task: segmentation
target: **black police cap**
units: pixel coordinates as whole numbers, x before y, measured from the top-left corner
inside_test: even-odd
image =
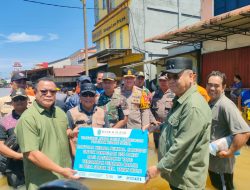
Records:
[[[83,83],[82,85],[81,83],[80,89],[81,93],[90,92],[95,94],[96,92],[96,86],[94,84],[90,83]]]
[[[86,186],[77,181],[71,180],[66,180],[60,179],[62,180],[55,180],[44,184],[39,187],[38,190],[89,190]]]
[[[17,72],[13,74],[11,78],[11,82],[23,79],[23,80],[27,80],[27,77],[25,76],[26,75],[21,72]]]
[[[172,73],[176,74],[181,72],[185,70],[192,70],[193,68],[193,66],[192,59],[184,57],[174,57],[176,58],[171,58],[166,61],[166,72],[168,73]]]

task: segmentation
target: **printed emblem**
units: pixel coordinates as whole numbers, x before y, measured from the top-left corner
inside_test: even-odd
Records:
[[[19,76],[24,77],[24,74],[23,73],[19,73]]]
[[[101,130],[99,129],[97,133],[99,135],[101,135]]]

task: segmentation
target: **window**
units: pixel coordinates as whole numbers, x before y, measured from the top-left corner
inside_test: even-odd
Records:
[[[124,44],[122,43],[124,43],[123,40],[124,36],[123,38],[124,34],[123,33],[123,28],[121,28],[120,31],[120,48],[123,49],[124,48]]]
[[[114,48],[113,49],[117,48],[116,45],[116,31],[110,34],[110,48]]]
[[[101,49],[100,41],[97,41],[95,42],[97,51],[98,53]]]
[[[94,3],[94,9],[95,7],[94,11],[95,15],[94,13],[95,17],[95,22],[96,24],[99,20],[99,11],[98,0],[95,0]]]
[[[102,3],[102,7],[103,9],[107,9],[107,0],[102,0],[103,2]]]
[[[250,0],[214,0],[214,16],[237,9],[245,6],[250,5]]]

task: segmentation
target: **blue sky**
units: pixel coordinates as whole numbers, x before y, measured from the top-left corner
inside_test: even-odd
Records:
[[[83,14],[82,10],[78,9],[61,8],[31,3],[21,0],[1,0],[0,3],[0,77],[9,78],[12,70],[12,66],[14,62],[21,62],[23,66],[23,69],[31,69],[35,64],[43,62],[48,62],[67,57],[84,46],[83,29]],[[40,2],[78,7],[82,7],[82,4],[80,0],[34,0]],[[87,9],[88,41],[89,46],[92,46],[91,34],[94,24],[94,9]],[[87,0],[87,8],[94,8],[94,0]]]

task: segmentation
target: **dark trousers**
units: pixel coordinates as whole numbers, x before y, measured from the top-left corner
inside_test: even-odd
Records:
[[[157,148],[158,150],[159,144],[160,133],[158,132],[154,132],[153,134],[155,146],[156,150]]]
[[[170,188],[173,190],[182,190],[180,189],[175,187],[170,184]]]
[[[223,190],[223,187],[226,187],[226,190],[234,190],[233,178],[233,174],[223,173],[221,174],[215,173],[211,171],[209,171],[209,175],[212,185],[219,190]]]

